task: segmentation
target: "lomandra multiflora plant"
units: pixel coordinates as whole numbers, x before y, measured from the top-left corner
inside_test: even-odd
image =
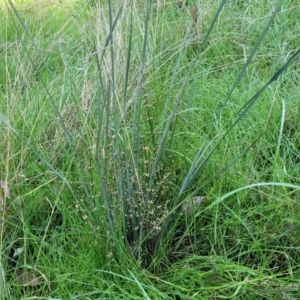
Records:
[[[209,43],[211,35],[218,27],[218,21],[227,1],[223,0],[211,21],[210,27],[201,23],[201,6],[191,9],[190,21],[181,33],[180,44],[173,48],[163,44],[164,34],[159,41],[155,38],[164,31],[156,31],[163,19],[165,6],[157,10],[151,1],[112,1],[108,0],[92,8],[95,19],[95,33],[89,37],[92,47],[86,67],[96,78],[91,86],[92,99],[89,109],[85,112],[79,85],[73,76],[63,40],[58,46],[74,93],[75,114],[79,116],[85,146],[78,146],[78,136],[74,132],[74,125],[67,124],[62,111],[58,107],[50,92],[46,95],[52,103],[67,143],[73,154],[75,167],[84,195],[79,207],[85,207],[84,217],[96,232],[104,232],[111,239],[112,255],[119,258],[125,249],[129,249],[137,259],[149,265],[149,258],[165,240],[171,239],[181,208],[194,197],[203,199],[202,191],[204,186],[229,169],[252,147],[255,141],[251,141],[236,155],[215,173],[205,177],[206,167],[228,135],[247,117],[248,113],[264,92],[292,64],[299,58],[300,50],[291,56],[257,92],[228,118],[227,126],[218,129],[217,133],[208,128],[200,138],[201,144],[192,159],[186,157],[184,149],[188,152],[189,138],[193,136],[184,132],[189,115],[197,112],[197,107],[189,105],[189,98],[193,88],[195,65],[200,64],[212,47]],[[215,115],[221,115],[227,108],[232,95],[251,63],[280,10],[283,1],[278,1],[265,26],[249,54],[245,56],[245,60],[239,74],[215,109]],[[52,74],[45,58],[12,2],[9,1],[10,13],[20,22],[34,49],[34,54],[27,52],[27,56],[36,55],[32,62],[34,69],[37,60]],[[35,149],[30,147],[36,156],[62,179],[67,179]],[[48,91],[46,82],[43,88]],[[70,190],[73,184],[68,183]]]
[[[95,153],[97,162],[99,179],[111,234],[119,240],[123,237],[137,257],[141,258],[149,252],[153,251],[171,230],[174,220],[178,215],[173,213],[192,195],[197,195],[202,186],[191,189],[210,158],[224,139],[239,123],[247,114],[267,87],[281,75],[299,56],[300,52],[295,53],[254,96],[241,107],[235,120],[230,120],[228,127],[200,148],[186,173],[179,176],[177,170],[185,170],[184,166],[174,165],[172,149],[182,107],[186,87],[193,74],[193,64],[200,61],[205,51],[211,33],[226,2],[222,2],[206,34],[202,35],[202,43],[179,87],[176,83],[182,67],[184,54],[189,44],[198,32],[198,28],[189,28],[184,35],[178,51],[174,56],[175,61],[168,84],[168,91],[158,109],[147,99],[148,69],[152,61],[147,55],[147,50],[153,42],[149,34],[152,18],[156,18],[150,1],[146,1],[144,23],[140,24],[139,33],[133,26],[133,19],[136,12],[134,2],[122,3],[117,10],[115,4],[108,1],[109,26],[105,46],[96,45],[99,85],[97,97],[98,135]],[[281,0],[272,14],[265,27],[227,96],[224,100],[224,108],[247,69],[275,18],[281,6]],[[220,170],[219,175],[230,167],[248,150],[249,146],[242,154]],[[126,34],[119,31],[124,21],[124,14],[130,15],[126,19],[128,23]],[[134,43],[137,33],[144,37],[137,50]],[[196,18],[194,7],[192,17]],[[122,62],[124,67],[120,68]],[[122,75],[118,73],[123,70]]]

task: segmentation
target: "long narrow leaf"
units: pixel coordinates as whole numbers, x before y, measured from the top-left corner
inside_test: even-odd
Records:
[[[252,50],[243,67],[239,73],[226,98],[223,105],[223,110],[235,89],[245,73],[248,67],[261,44],[269,30],[271,26],[274,22],[274,20],[281,7],[283,0],[280,0],[279,3],[272,14],[272,15],[265,27],[261,35],[256,42],[256,43]]]
[[[181,195],[186,191],[191,184],[196,178],[205,165],[209,160],[213,153],[215,152],[219,145],[224,139],[227,135],[245,116],[263,93],[271,83],[278,79],[280,75],[285,72],[287,68],[297,60],[300,55],[300,49],[289,59],[289,61],[283,65],[265,85],[240,109],[240,115],[224,134],[210,152],[201,163],[197,166],[193,165],[189,172],[193,174],[183,184],[178,195],[177,200],[180,199]]]

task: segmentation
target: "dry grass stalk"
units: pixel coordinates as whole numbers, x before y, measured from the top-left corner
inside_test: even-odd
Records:
[[[157,0],[157,7],[158,9],[162,9],[162,8],[164,4],[163,1],[165,0]]]
[[[190,12],[191,12],[194,23],[195,27],[196,25],[196,31],[198,37],[201,33],[201,24],[200,19],[201,19],[198,14],[198,11],[196,7],[192,7],[190,10]]]

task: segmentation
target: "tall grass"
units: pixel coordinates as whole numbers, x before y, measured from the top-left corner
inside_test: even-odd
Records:
[[[18,6],[9,0],[2,9],[6,17],[6,33],[2,35],[5,76],[1,77],[1,115],[3,139],[1,180],[9,185],[12,195],[11,200],[2,192],[1,261],[1,291],[4,298],[43,296],[66,298],[129,298],[196,299],[264,297],[270,299],[296,296],[299,267],[298,226],[299,206],[297,199],[299,192],[299,136],[297,132],[297,70],[295,66],[300,53],[295,36],[299,25],[294,11],[300,8],[284,0],[269,4],[221,1],[219,5],[196,1],[179,5],[170,1],[158,7],[151,1],[100,1],[79,11],[78,5],[40,7]],[[34,285],[19,275],[27,272],[39,283]],[[289,16],[297,24],[291,27],[286,20]]]

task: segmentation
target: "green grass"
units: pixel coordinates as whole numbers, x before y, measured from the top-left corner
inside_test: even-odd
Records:
[[[300,238],[299,229],[300,209],[299,60],[299,20],[300,6],[291,1],[265,2],[257,1],[227,1],[212,27],[220,3],[195,0],[179,7],[179,1],[169,1],[160,9],[146,1],[98,1],[95,7],[84,1],[76,2],[45,1],[0,4],[0,54],[0,136],[1,191],[0,278],[1,299],[300,299]],[[193,214],[189,215],[182,209],[191,204],[194,196],[205,196],[199,207],[191,206]],[[196,25],[189,10],[197,6],[198,21]],[[10,198],[5,192],[5,182],[9,186]],[[281,76],[269,82],[278,71]],[[33,281],[19,274],[33,276]],[[280,2],[277,14],[273,13]]]

